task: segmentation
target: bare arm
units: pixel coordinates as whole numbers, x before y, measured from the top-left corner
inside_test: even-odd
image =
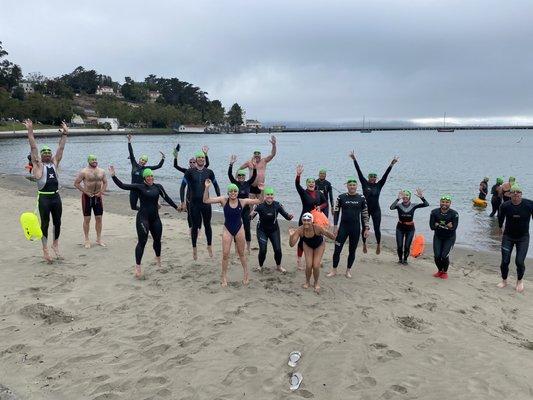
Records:
[[[289,242],[290,247],[294,247],[299,240],[302,234],[302,231],[303,227],[301,226],[296,229],[292,230],[289,230],[290,235]]]
[[[54,163],[57,167],[58,166],[63,156],[64,149],[66,144],[68,133],[68,128],[65,122],[63,121],[60,128],[61,136],[59,143],[58,149],[56,152],[54,159]]]
[[[100,191],[101,192],[97,194],[99,195],[103,195],[107,190],[108,186],[108,182],[107,177],[105,173],[105,171],[103,177],[102,182],[102,186]]]
[[[276,137],[274,136],[271,137],[270,143],[272,144],[271,153],[269,156],[265,157],[265,162],[267,163],[271,161],[275,156],[277,151],[276,142]]]
[[[328,230],[323,228],[323,227],[316,225],[314,225],[316,231],[317,229],[319,233],[320,234],[332,240],[335,240],[336,238],[336,234],[333,233]]]
[[[28,139],[30,146],[31,161],[33,165],[32,173],[36,179],[40,178],[41,174],[37,175],[39,170],[42,174],[42,165],[40,159],[36,141],[34,135],[33,128],[33,124],[31,120],[28,119],[23,122],[27,129],[27,133]]]
[[[77,176],[74,182],[74,187],[76,188],[83,193],[87,194],[89,193],[86,193],[84,188],[81,184],[82,180],[83,182],[85,177],[83,173],[83,172],[80,171]]]
[[[212,183],[208,180],[206,180],[206,182],[203,197],[203,203],[208,204],[214,204],[218,203],[222,205],[223,206],[225,205],[226,199],[224,196],[219,196],[212,198],[209,197],[209,187]]]

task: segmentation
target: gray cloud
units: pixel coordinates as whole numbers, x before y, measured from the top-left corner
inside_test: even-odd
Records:
[[[220,98],[227,107],[236,100],[245,107],[249,116],[261,119],[314,120],[328,121],[358,119],[364,114],[369,118],[421,118],[441,115],[446,110],[450,116],[467,117],[533,115],[532,43],[533,33],[533,1],[462,0],[284,1],[157,1],[95,1],[87,2],[2,0],[3,13],[0,36],[12,59],[21,65],[25,72],[40,71],[48,75],[57,75],[68,72],[78,65],[94,68],[121,81],[125,75],[141,80],[150,73],[166,76],[175,76],[196,84],[209,92],[211,98]]]

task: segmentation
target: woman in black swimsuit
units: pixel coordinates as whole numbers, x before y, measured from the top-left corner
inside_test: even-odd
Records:
[[[319,294],[320,286],[318,282],[321,262],[325,249],[325,244],[323,235],[335,241],[336,235],[317,225],[313,225],[313,217],[311,213],[303,213],[301,220],[303,224],[296,229],[289,229],[290,239],[289,243],[291,247],[295,246],[301,239],[303,243],[303,247],[306,264],[305,275],[306,273],[306,283],[302,286],[306,289],[310,287],[310,280],[312,274],[314,279],[314,291]]]
[[[245,236],[242,221],[242,211],[244,207],[259,204],[263,201],[263,196],[257,199],[238,199],[239,190],[238,186],[234,184],[228,185],[227,196],[220,196],[209,199],[209,188],[211,184],[210,180],[206,178],[203,199],[204,204],[221,204],[224,211],[224,224],[222,236],[222,251],[223,249],[222,261],[221,286],[227,287],[227,274],[231,244],[234,241],[243,269],[244,275],[242,283],[247,286],[249,279],[248,265],[245,253]],[[264,189],[262,184],[258,186],[262,191]]]

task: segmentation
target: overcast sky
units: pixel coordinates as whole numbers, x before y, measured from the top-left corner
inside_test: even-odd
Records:
[[[219,98],[227,108],[236,101],[246,109],[248,118],[264,120],[325,121],[336,122],[374,118],[427,120],[447,112],[450,118],[506,117],[509,121],[533,121],[533,0],[364,0],[304,0],[263,0],[119,1],[0,0],[1,13],[0,38],[12,61],[22,66],[24,73],[39,71],[48,76],[57,76],[71,71],[78,65],[95,69],[121,82],[126,75],[142,81],[149,73],[167,77],[177,77],[197,85],[208,92],[211,99]]]

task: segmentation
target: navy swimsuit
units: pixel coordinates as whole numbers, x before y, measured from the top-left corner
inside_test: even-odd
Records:
[[[241,203],[239,199],[237,199],[238,202],[237,207],[234,208],[229,205],[230,201],[229,198],[224,206],[223,210],[224,210],[225,221],[224,225],[229,232],[232,236],[236,236],[240,229],[242,225],[242,207]]]

